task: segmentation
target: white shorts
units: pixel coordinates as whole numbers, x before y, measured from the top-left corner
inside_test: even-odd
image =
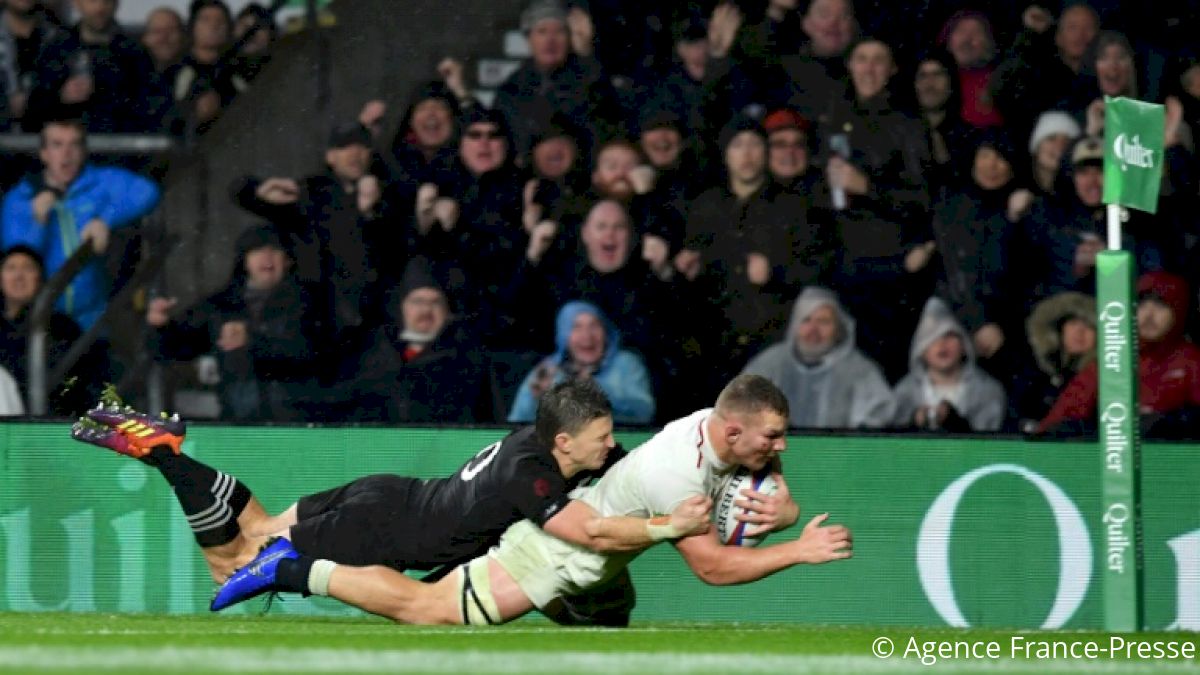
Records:
[[[591,587],[612,577],[627,565],[634,555],[626,553],[602,555],[556,538],[544,532],[530,521],[522,520],[509,527],[496,547],[492,548],[487,555],[503,567],[533,604],[541,610],[557,597],[576,595]]]

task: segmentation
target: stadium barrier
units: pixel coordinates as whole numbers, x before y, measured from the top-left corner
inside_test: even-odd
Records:
[[[1124,512],[1101,514],[1101,488],[1094,444],[1034,443],[1017,440],[859,437],[793,437],[785,458],[787,480],[806,518],[825,511],[855,534],[855,558],[819,567],[798,567],[752,585],[727,588],[708,587],[696,580],[670,546],[661,546],[639,557],[632,567],[640,598],[634,620],[692,620],[1095,629],[1102,626],[1101,572],[1131,543],[1119,535]],[[0,426],[0,611],[204,612],[213,588],[168,485],[145,465],[69,441],[65,424],[9,423]],[[445,475],[505,432],[494,429],[277,428],[198,426],[191,428],[185,451],[246,481],[270,511],[282,509],[297,497],[368,473],[391,472],[427,477]],[[1146,628],[1200,630],[1200,447],[1184,445],[1148,445],[1143,455]],[[330,600],[288,598],[271,611],[295,614],[344,615],[356,612]],[[629,448],[648,436],[624,431],[617,436]],[[259,612],[259,603],[247,603],[231,612]],[[798,535],[797,528],[767,540],[777,542]]]

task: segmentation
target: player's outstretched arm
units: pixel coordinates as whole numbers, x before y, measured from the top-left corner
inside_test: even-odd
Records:
[[[731,585],[752,582],[797,564],[818,564],[852,557],[852,538],[849,530],[841,525],[823,525],[829,514],[821,514],[810,520],[797,539],[782,544],[753,548],[721,545],[714,532],[678,540],[674,545],[697,577],[709,585]]]
[[[704,533],[710,528],[711,499],[704,496],[693,496],[679,504],[670,515],[650,519],[624,516],[601,517],[588,503],[574,499],[544,525],[544,531],[556,537],[600,553],[635,551],[643,549],[659,541]]]

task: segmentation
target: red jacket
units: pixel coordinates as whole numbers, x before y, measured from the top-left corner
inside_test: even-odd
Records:
[[[1139,296],[1148,292],[1161,298],[1174,310],[1175,320],[1172,329],[1162,340],[1154,343],[1139,342],[1138,397],[1140,413],[1166,413],[1190,406],[1200,406],[1200,348],[1184,339],[1183,331],[1187,315],[1189,291],[1182,279],[1163,272],[1152,272],[1140,277],[1137,286]],[[1094,361],[1077,375],[1061,393],[1050,411],[1038,426],[1039,433],[1052,429],[1065,420],[1095,418],[1097,410],[1098,386],[1098,361]]]

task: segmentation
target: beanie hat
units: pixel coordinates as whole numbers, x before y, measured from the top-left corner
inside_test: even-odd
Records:
[[[1038,145],[1048,137],[1055,134],[1065,134],[1072,140],[1080,136],[1082,131],[1076,120],[1067,113],[1060,111],[1045,111],[1039,117],[1030,138],[1029,147],[1030,154],[1036,154]]]
[[[722,155],[724,154],[735,137],[744,132],[750,132],[759,136],[765,144],[768,140],[766,131],[760,123],[755,119],[746,115],[737,115],[726,124],[719,135],[719,148]]]
[[[566,26],[567,20],[567,11],[558,0],[536,0],[523,11],[520,20],[520,28],[527,36],[537,24],[544,20],[556,20]]]

